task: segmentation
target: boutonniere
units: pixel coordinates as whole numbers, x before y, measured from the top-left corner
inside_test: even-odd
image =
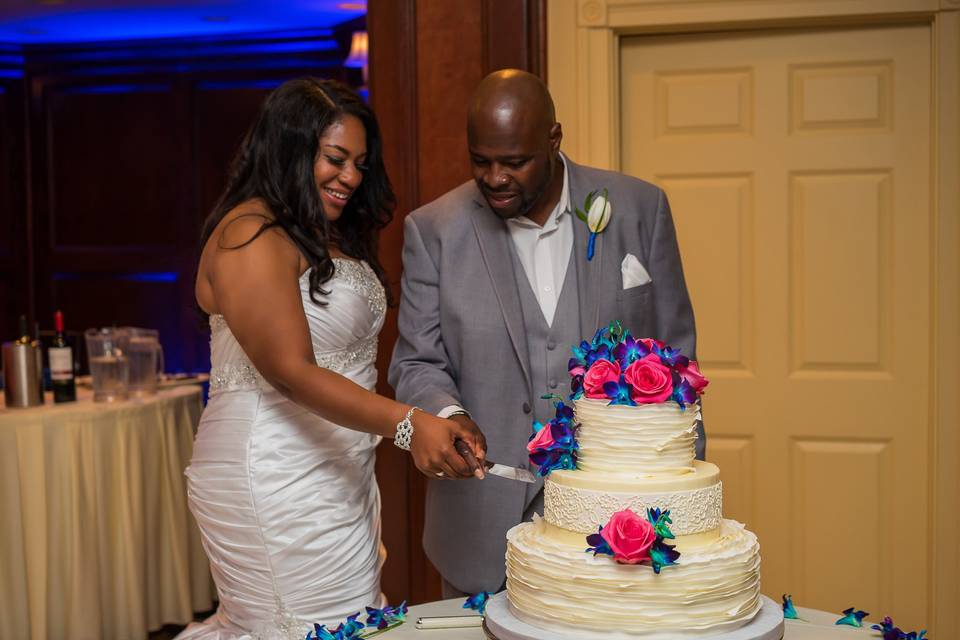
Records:
[[[590,192],[585,199],[584,210],[575,209],[575,213],[579,219],[586,223],[590,232],[587,251],[587,261],[592,260],[594,254],[596,237],[599,233],[603,232],[609,223],[612,213],[612,206],[608,198],[608,191],[605,187],[601,193],[597,190]]]

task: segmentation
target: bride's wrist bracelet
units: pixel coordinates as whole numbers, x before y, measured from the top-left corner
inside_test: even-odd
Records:
[[[413,412],[419,407],[411,407],[401,421],[397,425],[394,439],[394,443],[398,448],[409,451],[410,450],[414,428],[411,419]]]

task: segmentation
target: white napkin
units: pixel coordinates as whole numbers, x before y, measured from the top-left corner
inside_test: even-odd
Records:
[[[642,285],[651,282],[651,278],[647,271],[644,267],[634,255],[627,253],[621,264],[622,280],[622,289],[628,289]]]

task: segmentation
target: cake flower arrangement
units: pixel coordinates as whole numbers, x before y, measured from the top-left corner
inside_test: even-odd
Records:
[[[611,555],[616,562],[623,564],[634,564],[649,563],[657,575],[663,567],[677,564],[680,554],[673,546],[665,543],[664,539],[675,539],[668,526],[672,523],[669,510],[662,511],[658,508],[649,508],[645,519],[628,508],[614,513],[606,524],[599,527],[598,532],[587,537],[587,542],[590,546],[585,552],[593,552],[594,556],[600,554]]]
[[[576,439],[576,427],[573,409],[565,404],[561,399],[555,403],[556,416],[544,425],[538,422],[533,422],[533,432],[528,441],[527,448],[530,461],[537,466],[537,473],[541,476],[549,475],[551,471],[559,469],[570,470],[576,469],[576,465],[578,446]]]
[[[568,370],[571,377],[571,401],[581,397],[610,400],[609,404],[633,406],[675,401],[682,410],[702,395],[708,381],[700,371],[697,363],[661,341],[650,338],[636,339],[616,321],[598,331],[590,342],[584,341],[573,349],[573,356],[568,363]]]

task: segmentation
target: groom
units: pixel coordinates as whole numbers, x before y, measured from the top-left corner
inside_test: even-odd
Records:
[[[548,90],[536,76],[517,70],[501,70],[484,78],[471,100],[466,124],[473,179],[406,217],[399,333],[388,376],[398,399],[444,417],[478,424],[487,437],[489,459],[505,465],[529,467],[526,448],[533,420],[545,422],[554,416],[553,402],[542,394],[568,395],[570,347],[616,319],[636,337],[656,337],[694,358],[695,334],[693,313],[684,280],[672,218],[664,192],[651,184],[624,175],[578,165],[559,152],[562,134]],[[542,510],[542,481],[532,485],[488,475],[485,480],[428,483],[424,540],[426,553],[443,577],[444,598],[503,588],[506,530]],[[591,191],[606,189],[613,210],[608,227],[596,236],[594,257],[587,259],[589,229],[574,213]],[[703,457],[704,439],[701,425],[697,457]]]

